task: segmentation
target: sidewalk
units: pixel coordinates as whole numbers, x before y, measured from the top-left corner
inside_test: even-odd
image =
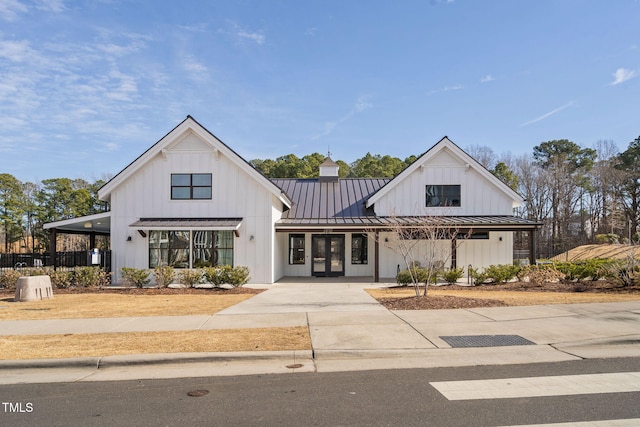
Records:
[[[553,362],[593,358],[640,357],[640,301],[617,303],[532,306],[423,311],[388,311],[363,290],[367,288],[380,287],[379,283],[327,283],[317,282],[271,284],[266,291],[214,315],[12,321],[0,321],[0,335],[87,333],[307,326],[309,330],[313,349],[309,351],[130,355],[95,358],[1,361],[2,383],[30,381],[34,379],[57,381],[97,380],[292,372],[319,372],[420,367],[442,367]]]

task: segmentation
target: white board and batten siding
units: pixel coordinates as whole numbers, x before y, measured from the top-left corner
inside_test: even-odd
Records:
[[[373,276],[374,272],[375,250],[375,241],[372,236],[368,236],[367,251],[367,264],[353,264],[351,259],[352,239],[353,233],[349,232],[343,233],[334,233],[344,235],[345,240],[344,257],[345,277],[360,277]],[[312,234],[322,234],[321,232],[315,233],[310,233],[292,233],[294,234],[305,234],[305,260],[304,264],[291,264],[289,258],[289,236],[291,233],[277,233],[282,239],[281,243],[284,248],[283,254],[286,254],[286,258],[282,260],[284,268],[284,276],[291,277],[307,277],[312,275]]]
[[[456,156],[445,147],[436,154],[427,159],[407,176],[387,191],[383,197],[376,201],[374,208],[377,216],[430,215],[513,215],[513,199],[503,192],[499,191],[495,183],[491,181],[475,167]],[[461,185],[461,207],[426,208],[426,185]]]
[[[440,147],[436,145],[435,150],[424,155],[421,160],[399,175],[401,179],[389,188],[384,190],[375,199],[374,208],[377,216],[412,216],[416,215],[477,216],[512,215],[514,206],[521,202],[520,197],[502,184],[485,169],[445,138]],[[468,265],[481,268],[494,264],[510,264],[513,260],[513,232],[491,231],[488,240],[471,240],[460,242],[457,248],[456,261],[458,267],[464,267],[466,275]],[[426,185],[461,185],[461,202],[459,207],[426,207]],[[399,266],[404,270],[403,259],[388,248],[381,247],[380,257],[381,261],[380,272],[381,277],[394,277]],[[450,256],[444,266],[450,267]]]
[[[275,244],[275,234],[273,224],[281,216],[282,204],[265,185],[249,174],[237,161],[233,161],[219,148],[192,132],[188,131],[180,135],[150,158],[144,159],[145,163],[127,176],[122,182],[110,191],[112,211],[111,225],[112,233],[111,243],[115,257],[112,262],[117,281],[122,267],[149,268],[148,234],[145,238],[129,225],[142,218],[243,218],[238,237],[234,237],[234,264],[249,266],[253,283],[272,283],[277,274],[274,270],[273,248]],[[212,173],[212,200],[171,200],[171,173]]]

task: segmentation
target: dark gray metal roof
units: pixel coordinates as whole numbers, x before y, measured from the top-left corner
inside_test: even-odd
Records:
[[[375,217],[373,210],[365,208],[366,199],[390,180],[385,178],[348,178],[332,182],[321,182],[317,179],[272,179],[272,181],[286,193],[293,202],[292,208],[284,213],[283,220],[305,221],[309,220],[316,221],[320,219],[343,222],[351,222],[359,218]]]
[[[317,179],[272,179],[272,181],[286,193],[293,202],[292,208],[284,213],[280,221],[276,223],[276,230],[336,228],[378,228],[382,229],[397,225],[409,227],[427,226],[429,220],[437,221],[439,226],[469,229],[516,230],[531,229],[541,225],[532,221],[512,216],[454,216],[422,217],[418,216],[384,217],[377,217],[372,208],[365,208],[366,200],[391,180],[387,178],[349,178],[333,182],[321,182]]]
[[[242,221],[242,218],[140,218],[139,220],[134,222],[129,226],[143,229],[147,229],[151,228],[155,229],[168,228],[176,229],[177,228],[196,228],[219,229],[235,230],[239,227]]]

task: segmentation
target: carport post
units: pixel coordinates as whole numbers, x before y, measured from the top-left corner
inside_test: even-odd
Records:
[[[529,232],[529,261],[530,265],[536,265],[536,254],[537,250],[536,245],[536,229],[531,229]]]
[[[57,242],[57,229],[55,228],[51,228],[49,234],[49,248],[51,264],[55,271],[57,262],[56,258]]]

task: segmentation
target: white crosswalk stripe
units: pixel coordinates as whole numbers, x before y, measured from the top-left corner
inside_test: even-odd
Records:
[[[640,418],[634,419],[625,419],[609,420],[605,420],[582,422],[559,423],[551,424],[541,424],[519,425],[518,427],[588,427],[636,427],[640,425]]]
[[[434,382],[429,383],[449,400],[499,399],[550,396],[590,394],[632,392],[640,392],[640,372],[624,372],[622,373],[612,373],[577,375],[551,376],[540,377],[479,380]]]

